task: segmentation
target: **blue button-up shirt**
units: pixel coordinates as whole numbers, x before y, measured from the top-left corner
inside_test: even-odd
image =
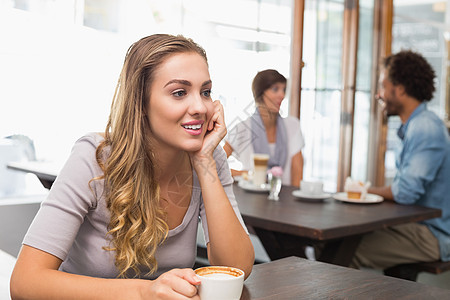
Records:
[[[397,203],[406,204],[414,204],[442,209],[442,217],[423,221],[439,241],[441,260],[450,261],[450,139],[447,128],[437,115],[427,109],[426,104],[422,103],[416,108],[407,121],[398,129],[398,135],[402,141],[402,145],[396,154],[396,161],[397,173],[392,184],[392,192]]]

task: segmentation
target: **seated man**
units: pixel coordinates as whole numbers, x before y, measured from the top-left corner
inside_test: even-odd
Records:
[[[388,116],[399,115],[402,124],[397,133],[402,142],[396,157],[397,173],[391,186],[370,188],[368,192],[383,196],[387,200],[392,200],[400,204],[412,204],[442,209],[442,217],[428,220],[418,223],[412,223],[388,228],[371,233],[364,236],[357,250],[352,263],[353,267],[366,267],[378,269],[384,269],[400,264],[441,260],[450,261],[450,141],[448,131],[442,120],[435,114],[427,109],[426,101],[430,101],[435,90],[434,84],[435,72],[427,61],[419,54],[409,51],[403,51],[385,58],[382,68],[380,79],[379,99],[384,102],[384,108]]]

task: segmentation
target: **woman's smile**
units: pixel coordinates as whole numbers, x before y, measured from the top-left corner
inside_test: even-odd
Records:
[[[204,125],[203,127],[204,121],[202,120],[197,120],[188,122],[182,124],[182,126],[185,130],[187,132],[192,135],[198,135],[202,134]]]

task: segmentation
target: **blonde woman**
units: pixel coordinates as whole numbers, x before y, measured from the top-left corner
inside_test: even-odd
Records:
[[[192,269],[195,260],[198,219],[202,220],[210,263],[214,265],[228,265],[243,269],[248,277],[251,271],[254,259],[253,247],[237,207],[232,188],[232,180],[225,152],[218,145],[226,134],[222,104],[211,99],[211,83],[205,51],[191,40],[180,36],[159,34],[143,38],[131,46],[127,54],[115,94],[105,132],[88,134],[77,141],[70,156],[27,233],[11,279],[11,296],[15,299],[198,299],[196,286],[200,283]]]

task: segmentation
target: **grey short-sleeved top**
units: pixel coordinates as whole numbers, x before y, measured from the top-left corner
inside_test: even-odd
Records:
[[[115,278],[118,274],[114,264],[114,252],[103,250],[103,246],[109,246],[109,241],[106,235],[110,217],[103,194],[103,180],[94,180],[89,184],[90,180],[103,174],[96,161],[95,152],[97,147],[103,138],[100,134],[92,133],[84,136],[75,143],[70,156],[56,180],[46,200],[44,200],[24,239],[23,243],[51,254],[63,260],[59,270],[71,273],[90,276],[108,278]],[[156,257],[158,264],[158,271],[148,278],[152,279],[173,268],[189,268],[194,266],[196,251],[196,239],[199,216],[202,222],[206,242],[209,242],[208,230],[205,211],[200,186],[197,175],[194,170],[193,188],[190,205],[181,224],[170,231],[167,239],[157,250]],[[225,152],[219,145],[214,153],[219,178],[234,210],[243,227],[248,233],[238,209],[235,199],[232,186],[233,180],[231,176]],[[142,269],[142,278],[148,270]]]

